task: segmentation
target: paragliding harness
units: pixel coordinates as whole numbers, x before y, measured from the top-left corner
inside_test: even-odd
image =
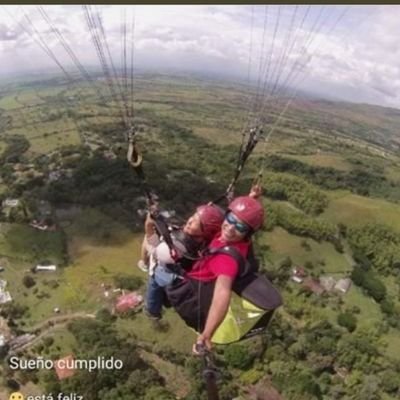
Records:
[[[239,339],[243,339],[254,335],[260,333],[266,329],[274,311],[278,307],[283,303],[280,294],[266,277],[258,273],[258,263],[254,256],[251,246],[246,260],[233,246],[225,246],[220,248],[211,248],[206,251],[205,258],[220,254],[224,254],[233,258],[237,263],[239,272],[232,286],[232,291],[256,306],[266,311],[265,315],[247,332]],[[205,282],[185,277],[187,279],[176,281],[166,288],[168,300],[188,326],[199,332],[203,330],[211,303],[214,291],[215,281]]]

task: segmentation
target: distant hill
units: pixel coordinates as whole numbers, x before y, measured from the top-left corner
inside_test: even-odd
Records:
[[[306,98],[301,97],[292,102],[288,114],[292,115],[296,113],[301,113],[302,117],[302,123],[309,121],[317,122],[323,129],[325,133],[342,134],[355,137],[366,141],[370,143],[382,146],[386,149],[395,152],[400,151],[400,110],[392,108],[365,104],[359,104],[347,102],[338,102],[329,100]]]

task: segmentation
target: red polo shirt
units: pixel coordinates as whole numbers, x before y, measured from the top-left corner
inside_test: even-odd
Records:
[[[195,262],[191,270],[186,274],[190,278],[206,282],[215,280],[220,275],[224,275],[232,278],[233,280],[237,275],[239,266],[233,257],[225,254],[213,254]],[[228,243],[222,240],[220,235],[212,240],[208,247],[213,249],[228,246],[235,248],[245,259],[247,256],[250,244],[250,241],[241,241],[232,243]]]

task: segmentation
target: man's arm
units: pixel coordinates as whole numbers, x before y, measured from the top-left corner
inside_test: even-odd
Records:
[[[215,284],[212,301],[203,332],[197,337],[197,343],[202,343],[206,345],[209,350],[211,347],[211,338],[225,317],[228,310],[231,296],[231,291],[233,280],[231,277],[224,275],[219,275]]]

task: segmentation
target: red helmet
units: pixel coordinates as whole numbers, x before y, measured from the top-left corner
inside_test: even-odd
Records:
[[[251,227],[253,231],[256,231],[262,226],[264,218],[264,210],[262,204],[254,198],[247,196],[242,196],[236,198],[229,204],[228,209],[230,211],[241,220]]]
[[[224,213],[222,209],[218,206],[214,204],[206,205],[201,205],[196,209],[196,213],[199,215],[202,227],[203,232],[205,239],[209,240],[213,238],[217,232],[218,233],[221,228],[222,223],[224,219]]]

